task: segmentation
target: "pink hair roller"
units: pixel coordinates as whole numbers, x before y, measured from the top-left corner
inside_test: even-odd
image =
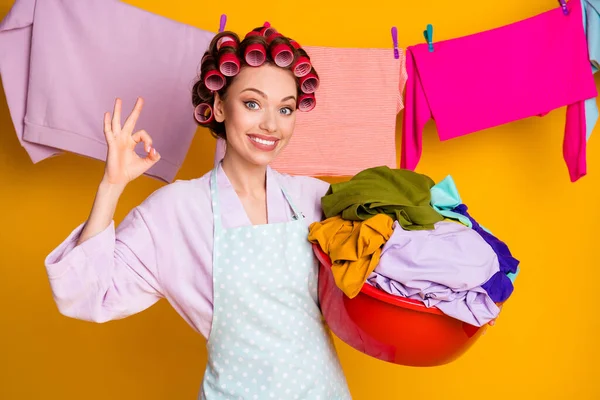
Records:
[[[308,93],[313,93],[318,89],[319,85],[319,80],[315,74],[313,73],[309,73],[301,78],[300,80],[300,84],[301,90],[305,93],[310,94]]]
[[[210,70],[206,75],[204,79],[204,83],[207,88],[212,91],[217,91],[221,89],[225,84],[225,78],[221,72],[217,70]]]
[[[307,57],[303,56],[300,56],[294,64],[292,68],[293,72],[296,77],[302,77],[306,75],[311,72],[312,66],[310,61]]]
[[[277,32],[274,28],[272,28],[269,22],[265,22],[264,25],[265,26],[261,29],[260,34],[266,37],[268,37]]]
[[[240,62],[236,54],[232,53],[225,53],[220,57],[219,62],[219,68],[221,73],[226,76],[234,76],[238,74],[240,67]]]
[[[298,102],[298,109],[302,112],[306,112],[310,111],[315,108],[316,104],[316,100],[314,94],[310,93],[308,94],[303,94],[299,97]]]
[[[282,43],[275,46],[271,51],[271,56],[275,62],[279,67],[286,67],[290,65],[294,60],[294,55],[292,51],[288,45]]]
[[[229,36],[222,36],[217,42],[217,50],[219,50],[223,47],[231,47],[235,49],[237,49],[237,45],[238,46],[236,41],[233,37]]]
[[[276,38],[278,37],[282,37],[284,36],[280,33],[275,32],[266,37],[266,41],[268,45],[269,44]]]
[[[301,47],[299,43],[292,39],[291,38],[290,43],[296,50],[301,48],[299,47]]]
[[[196,120],[199,123],[204,125],[210,123],[214,117],[213,113],[212,108],[208,103],[202,103],[195,107],[194,112],[194,116]]]
[[[261,34],[260,32],[256,31],[252,31],[248,32],[245,36],[245,38],[252,36],[260,36]]]
[[[266,51],[263,45],[259,43],[254,43],[246,47],[244,57],[248,65],[256,67],[261,65],[265,62],[266,58]]]

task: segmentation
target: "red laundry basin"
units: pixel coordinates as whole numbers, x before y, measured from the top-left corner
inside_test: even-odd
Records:
[[[393,295],[365,283],[358,295],[350,300],[336,285],[331,269],[331,261],[327,254],[323,252],[318,244],[313,244],[313,250],[320,262],[318,291],[322,312],[327,323],[333,333],[341,340],[355,349],[378,359],[401,365],[421,367],[442,365],[454,361],[469,349],[485,330],[487,326],[477,327],[446,315],[436,307],[428,308],[421,302]]]

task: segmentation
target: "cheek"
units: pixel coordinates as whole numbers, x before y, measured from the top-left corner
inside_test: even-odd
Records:
[[[283,119],[283,120],[280,125],[280,128],[282,135],[285,139],[289,139],[292,135],[294,131],[296,123],[296,117],[297,116],[293,115],[291,116]]]
[[[256,116],[240,107],[233,107],[228,111],[226,120],[225,122],[229,133],[230,130],[233,134],[244,134],[252,128],[252,126],[256,124]]]

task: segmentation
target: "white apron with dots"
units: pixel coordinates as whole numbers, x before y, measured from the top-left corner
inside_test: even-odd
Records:
[[[205,400],[236,399],[306,399],[315,400],[352,399],[332,341],[323,321],[319,307],[317,287],[318,271],[311,245],[307,239],[308,227],[303,216],[296,208],[283,188],[283,193],[294,214],[294,220],[289,222],[248,226],[226,229],[222,227],[216,178],[218,165],[211,173],[211,191],[214,225],[213,272],[213,321],[207,344],[208,358],[199,398]]]

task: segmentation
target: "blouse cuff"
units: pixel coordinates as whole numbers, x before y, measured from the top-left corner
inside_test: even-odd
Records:
[[[93,258],[96,254],[109,251],[114,251],[115,237],[115,230],[114,219],[110,224],[102,231],[79,245],[76,245],[85,225],[85,222],[76,227],[65,240],[50,253],[46,258],[45,263],[49,279],[58,279],[69,270],[72,266],[84,263],[86,259]]]

